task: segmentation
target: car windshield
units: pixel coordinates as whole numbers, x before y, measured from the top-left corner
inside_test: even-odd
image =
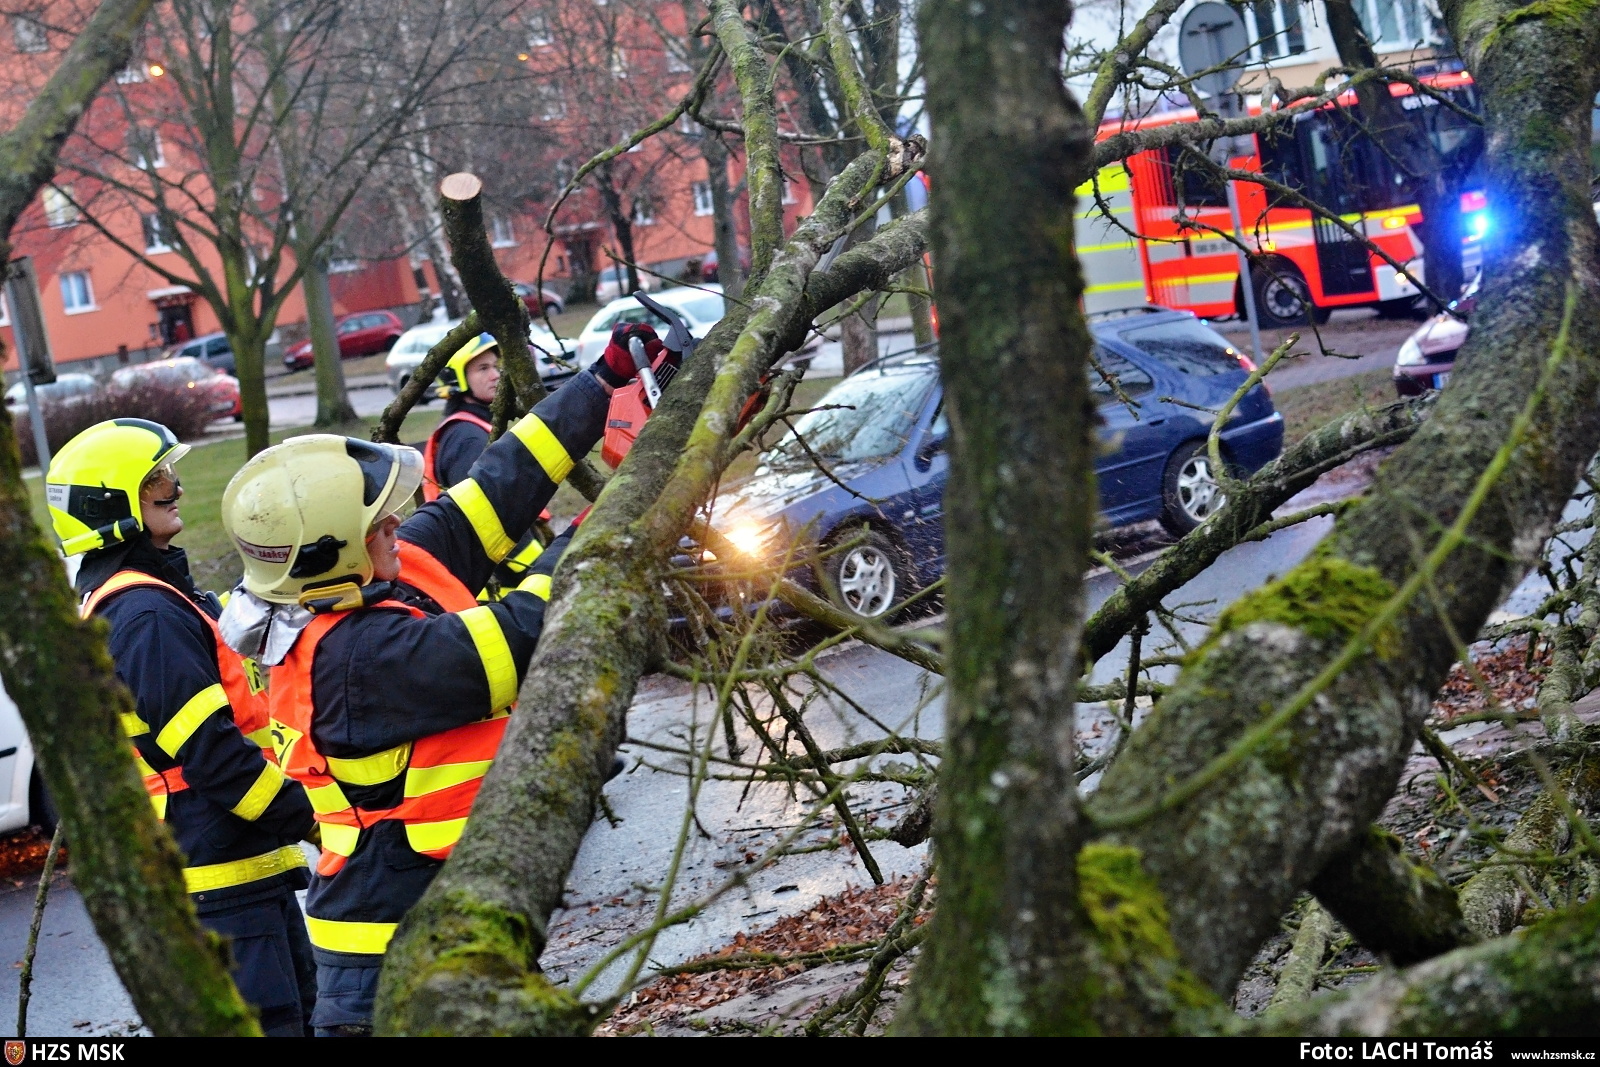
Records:
[[[1178,372],[1196,376],[1213,376],[1242,369],[1237,352],[1219,335],[1193,318],[1181,318],[1173,321],[1121,331],[1122,339],[1158,359]]]
[[[845,463],[888,457],[902,451],[937,377],[925,367],[865,371],[843,381],[817,402],[816,408],[795,423],[796,433],[805,441],[803,446],[794,433],[786,436],[764,456],[764,464],[772,470],[786,471],[802,469],[813,464],[806,448],[822,459]]]
[[[409,332],[403,336],[393,349],[393,355],[424,355],[449,332],[447,328],[436,333],[431,331]]]

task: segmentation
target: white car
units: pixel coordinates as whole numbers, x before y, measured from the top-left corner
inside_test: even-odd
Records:
[[[56,819],[55,811],[44,791],[41,780],[34,768],[34,753],[16,706],[0,685],[0,833],[8,833],[33,825],[41,825],[47,830],[53,830]]]
[[[602,304],[620,298],[626,291],[626,269],[618,265],[604,269],[600,274],[596,290],[596,300]],[[647,292],[653,292],[661,282],[655,276],[639,271],[638,276],[640,287]]]
[[[55,382],[34,387],[44,407],[61,406],[73,406],[93,399],[103,392],[103,388],[93,376],[81,373],[63,373],[58,375]],[[19,380],[5,392],[5,403],[13,418],[25,417],[27,409],[25,385]]]
[[[587,366],[604,351],[613,327],[619,322],[647,322],[664,335],[666,324],[631,296],[607,303],[588,322],[578,337],[576,360],[580,366]],[[683,316],[693,336],[698,340],[703,339],[723,316],[725,304],[720,284],[701,287],[680,287],[653,294],[652,299]]]
[[[386,368],[391,387],[397,393],[402,389],[428,352],[462,321],[456,320],[422,322],[402,334],[386,357]],[[530,323],[529,342],[534,346],[540,377],[548,387],[571,376],[577,368],[571,342],[559,339],[542,326]],[[420,403],[428,403],[433,395],[431,390],[424,393]]]

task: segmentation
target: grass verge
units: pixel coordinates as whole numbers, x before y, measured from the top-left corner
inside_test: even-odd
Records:
[[[1379,369],[1348,377],[1279,390],[1274,393],[1274,402],[1285,421],[1285,445],[1286,449],[1317,428],[1339,416],[1366,406],[1374,407],[1388,404],[1397,398],[1389,369]]]

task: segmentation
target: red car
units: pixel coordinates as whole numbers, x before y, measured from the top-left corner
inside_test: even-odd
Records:
[[[213,419],[230,418],[242,422],[241,395],[237,379],[213,368],[194,357],[179,357],[121,368],[111,376],[110,387],[114,390],[128,390],[144,382],[154,381],[169,385],[184,385],[202,391],[208,396]]]
[[[386,311],[369,311],[344,316],[336,321],[335,328],[341,358],[345,359],[385,352],[392,347],[406,328],[396,314]],[[282,360],[289,371],[310,367],[314,361],[312,342],[308,339],[286,349]]]

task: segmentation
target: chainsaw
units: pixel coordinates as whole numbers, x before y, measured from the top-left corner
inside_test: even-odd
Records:
[[[636,337],[630,338],[629,351],[638,372],[637,380],[614,390],[610,402],[602,448],[602,460],[611,467],[617,467],[630,450],[644,424],[660,402],[662,391],[669,385],[682,363],[691,356],[697,342],[682,317],[642,292],[635,292],[634,298],[669,326],[663,344],[667,350],[652,365],[646,353],[643,341]],[[682,356],[676,365],[671,360],[672,352]]]

